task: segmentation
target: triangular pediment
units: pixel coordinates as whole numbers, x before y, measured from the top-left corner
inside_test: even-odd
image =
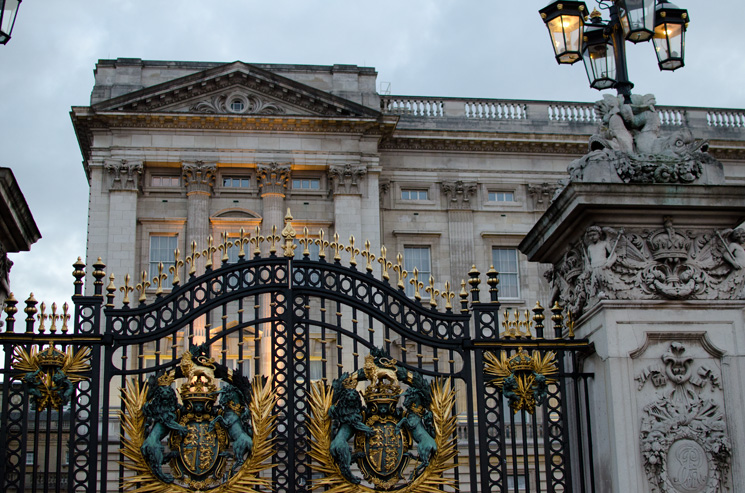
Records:
[[[92,105],[97,112],[147,113],[176,113],[230,115],[271,115],[321,117],[350,117],[375,118],[381,114],[370,108],[292,80],[255,66],[241,62],[234,62],[143,89]]]

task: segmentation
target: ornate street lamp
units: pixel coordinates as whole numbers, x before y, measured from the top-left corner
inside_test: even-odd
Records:
[[[633,86],[628,77],[625,52],[625,40],[636,43],[653,40],[660,70],[674,70],[684,65],[684,35],[689,19],[687,11],[679,8],[665,0],[596,0],[599,8],[609,11],[610,20],[605,23],[597,10],[593,11],[590,23],[584,24],[586,8],[585,2],[555,2],[538,11],[549,30],[558,64],[572,64],[579,60],[578,52],[583,60],[591,87],[600,90],[615,88],[628,104]],[[580,29],[582,34],[579,39],[575,38]]]
[[[559,0],[539,11],[549,31],[557,62],[561,64],[572,64],[582,59],[582,46],[584,19],[588,13],[584,2]]]
[[[5,44],[10,40],[12,31],[18,11],[19,6],[22,0],[0,0],[0,44]]]

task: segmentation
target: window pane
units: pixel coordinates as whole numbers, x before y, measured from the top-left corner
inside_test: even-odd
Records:
[[[413,298],[415,291],[415,287],[407,281],[412,278],[414,268],[418,268],[418,277],[419,281],[427,285],[431,274],[430,247],[404,247],[404,269],[410,273],[406,283],[406,294]]]
[[[165,273],[168,273],[168,268],[174,265],[175,261],[175,250],[177,247],[177,236],[172,236],[154,235],[150,237],[150,248],[149,269],[148,273],[152,278],[157,274],[159,263],[163,263]]]
[[[488,200],[496,202],[514,202],[514,192],[489,192]]]
[[[492,260],[494,267],[499,273],[499,294],[500,298],[519,298],[519,276],[518,267],[517,250],[509,248],[493,248],[492,253]]]
[[[428,190],[403,189],[401,191],[401,200],[428,200]]]
[[[152,186],[159,187],[178,187],[180,184],[180,178],[177,176],[153,175],[151,178],[151,182]]]
[[[320,179],[292,179],[292,189],[305,189],[320,190]]]

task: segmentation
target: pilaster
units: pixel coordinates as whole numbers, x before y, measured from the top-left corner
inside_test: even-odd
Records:
[[[472,200],[477,191],[477,184],[473,182],[454,181],[456,182],[441,182],[441,194],[445,197],[448,214],[449,248],[450,262],[450,278],[454,283],[470,270],[474,257],[473,205]]]
[[[334,216],[335,230],[345,243],[350,236],[354,236],[359,245],[364,241],[362,227],[362,188],[361,184],[367,174],[367,166],[358,164],[346,164],[342,165],[330,165],[328,173],[332,185],[334,204]]]

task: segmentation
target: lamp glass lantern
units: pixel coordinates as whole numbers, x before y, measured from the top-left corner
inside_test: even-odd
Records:
[[[617,82],[615,56],[612,41],[605,35],[604,31],[606,26],[600,21],[600,13],[596,16],[593,16],[591,24],[587,25],[584,32],[583,60],[589,81],[592,88],[599,90],[609,89],[615,86]]]
[[[665,1],[661,1],[656,10],[655,25],[653,41],[658,60],[659,70],[668,70],[673,71],[684,66],[685,33],[689,19],[687,11]]]
[[[563,1],[559,0],[539,11],[549,31],[557,62],[561,64],[574,64],[582,58],[582,47],[584,20],[587,10],[585,2],[569,1]]]
[[[0,0],[0,44],[5,44],[10,40],[12,31],[18,11],[19,6],[22,0]]]
[[[617,0],[616,4],[619,10],[620,20],[624,35],[626,39],[634,43],[645,42],[652,38],[654,32],[655,12],[655,0]]]

